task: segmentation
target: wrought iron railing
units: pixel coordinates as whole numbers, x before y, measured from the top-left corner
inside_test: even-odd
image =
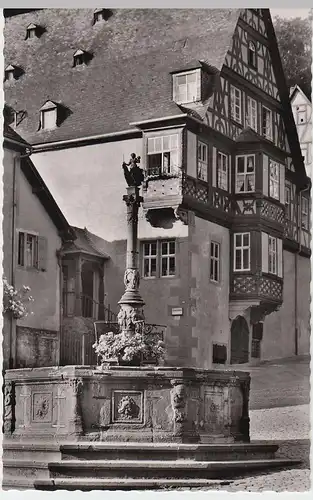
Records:
[[[106,320],[90,321],[90,327],[88,331],[82,332],[69,330],[62,338],[61,353],[61,365],[92,365],[94,366],[99,364],[99,360],[96,354],[93,346],[95,342],[99,340],[101,334],[107,333],[111,331],[116,334],[119,333],[119,329],[118,324],[114,317],[116,314],[111,311],[111,320]],[[149,324],[145,324],[143,334],[156,336],[158,340],[164,340],[164,334],[166,329],[166,325]],[[149,364],[149,359],[145,361]]]
[[[89,296],[82,294],[79,298],[80,304],[79,302],[80,313],[78,313],[76,306],[76,302],[77,298],[74,291],[68,292],[63,292],[63,317],[71,317],[79,315],[83,317],[86,318],[90,318],[94,320],[98,320],[100,318],[106,321],[117,321],[117,314],[111,310],[110,305],[106,306],[100,303]]]

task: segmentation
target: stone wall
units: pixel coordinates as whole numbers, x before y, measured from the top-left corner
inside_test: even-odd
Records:
[[[5,376],[4,428],[6,437],[21,439],[68,440],[119,441],[228,443],[249,441],[249,422],[248,407],[250,378],[248,373],[231,371],[215,371],[159,367],[133,368],[112,367],[105,370],[95,370],[88,367],[65,366],[38,369],[8,370]]]
[[[59,332],[55,331],[38,329],[26,327],[17,326],[16,331],[17,341],[16,346],[17,350],[16,357],[16,364],[17,368],[21,368],[44,367],[57,365],[59,361]]]
[[[273,313],[266,317],[264,324],[263,337],[261,348],[261,358],[265,360],[291,356],[295,355],[295,330],[297,325],[298,333],[298,354],[308,354],[310,351],[310,258],[298,256],[297,304],[298,313],[297,324],[295,318],[295,261],[296,255],[288,251],[284,250],[284,280],[283,303],[279,311]]]

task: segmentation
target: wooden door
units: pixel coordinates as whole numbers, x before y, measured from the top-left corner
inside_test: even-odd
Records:
[[[231,329],[231,364],[236,364],[247,363],[249,360],[249,328],[247,322],[243,316],[239,316],[232,322]]]

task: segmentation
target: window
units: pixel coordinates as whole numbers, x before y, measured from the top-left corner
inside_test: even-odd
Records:
[[[224,190],[228,191],[228,156],[225,154],[221,152],[217,152],[217,187]]]
[[[269,140],[273,140],[273,130],[272,115],[272,111],[266,107],[262,106],[262,135]]]
[[[205,143],[198,141],[198,152],[197,173],[197,177],[202,180],[206,182],[207,182],[208,160],[208,147]]]
[[[241,90],[240,90],[235,87],[231,85],[231,118],[239,123],[242,123],[242,95]]]
[[[93,19],[93,25],[101,21],[107,21],[113,14],[112,10],[110,9],[98,8],[94,10]]]
[[[76,51],[73,56],[73,67],[76,67],[84,64],[84,52],[80,49]]]
[[[100,21],[105,20],[106,20],[106,16],[105,9],[99,9],[101,8],[94,10],[94,24]]]
[[[45,110],[41,112],[41,121],[42,129],[51,129],[55,127],[56,125],[56,109],[51,109],[49,110]]]
[[[143,277],[145,278],[174,276],[176,271],[176,244],[174,240],[156,240],[158,241],[146,242],[143,243]]]
[[[250,270],[250,233],[234,233],[234,271],[245,271]]]
[[[285,187],[285,205],[286,209],[285,213],[286,213],[287,220],[291,220],[291,188],[290,184],[286,184]]]
[[[279,195],[280,175],[280,165],[276,162],[271,159],[270,158],[269,167],[269,195],[274,198],[279,200]]]
[[[236,193],[254,192],[255,188],[255,155],[247,155],[243,156],[236,156]]]
[[[302,197],[301,200],[301,225],[302,229],[309,231],[309,199],[305,197]]]
[[[189,103],[201,100],[200,99],[200,79],[201,75],[200,70],[190,72],[186,73],[182,73],[173,75],[174,91],[174,100],[178,103]]]
[[[219,282],[220,280],[220,244],[212,241],[210,247],[210,280],[214,282]]]
[[[156,275],[157,251],[157,244],[156,242],[153,242],[149,243],[144,243],[143,248],[143,276],[146,277],[155,277]]]
[[[251,97],[247,96],[247,103],[246,122],[246,126],[248,126],[252,129],[257,132],[257,104],[256,100],[252,99]]]
[[[303,124],[307,123],[307,108],[305,104],[301,105],[296,106],[296,117],[297,125]]]
[[[268,252],[269,250],[268,259],[268,267],[269,273],[276,274],[278,273],[278,264],[277,266],[278,261],[277,242],[277,238],[270,236],[269,235],[268,240],[269,245]]]
[[[178,168],[178,134],[173,134],[171,135],[148,138],[148,165],[147,172],[148,176],[170,175],[176,173]]]
[[[15,67],[11,65],[9,65],[5,70],[5,81],[11,81],[15,79]]]
[[[23,267],[32,268],[38,268],[38,236],[31,234],[23,232],[19,232],[18,239],[18,265]]]
[[[40,110],[40,129],[44,129],[47,130],[55,128],[57,125],[57,104],[52,101],[47,101],[44,105]]]
[[[308,152],[307,145],[301,145],[301,149],[302,157],[304,164],[307,164],[308,162]]]
[[[30,39],[38,37],[37,36],[37,26],[35,24],[31,24],[27,27],[26,32],[26,39]]]
[[[248,46],[248,65],[255,69],[257,68],[257,57],[256,48],[255,44],[251,41],[249,41]]]

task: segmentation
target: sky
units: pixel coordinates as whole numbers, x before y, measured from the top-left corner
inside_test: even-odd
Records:
[[[308,16],[310,9],[301,8],[299,9],[291,9],[286,8],[288,9],[270,9],[272,18],[276,16],[278,16],[282,17],[289,18],[299,17],[304,18]]]

